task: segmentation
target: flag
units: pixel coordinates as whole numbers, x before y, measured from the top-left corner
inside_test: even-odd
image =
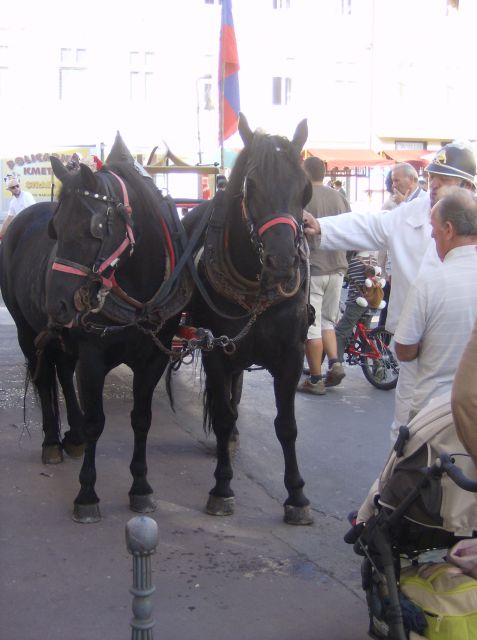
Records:
[[[219,140],[220,144],[237,131],[240,106],[238,72],[240,67],[233,21],[231,0],[222,0],[221,28],[220,37],[219,66]]]

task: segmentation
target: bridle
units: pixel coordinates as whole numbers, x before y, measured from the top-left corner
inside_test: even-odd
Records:
[[[242,218],[247,227],[251,240],[253,246],[261,260],[263,253],[264,247],[262,238],[265,232],[274,226],[281,224],[289,225],[292,228],[295,240],[295,247],[298,248],[302,243],[304,236],[303,221],[298,222],[294,216],[286,212],[273,213],[265,217],[261,222],[259,226],[255,223],[249,211],[247,203],[247,183],[248,179],[245,175],[240,195]]]
[[[134,251],[135,241],[132,226],[132,209],[129,203],[129,197],[125,183],[120,177],[112,171],[108,171],[120,184],[123,197],[122,201],[112,196],[91,192],[85,189],[75,189],[71,191],[81,198],[86,199],[85,206],[92,214],[90,226],[91,235],[102,241],[92,268],[82,264],[55,256],[52,266],[53,270],[78,276],[85,277],[94,282],[100,282],[102,287],[109,291],[117,285],[115,278],[115,272],[123,255],[129,247],[129,257]],[[125,223],[125,237],[119,246],[106,258],[101,257],[104,244],[105,233],[104,224],[110,227],[111,223],[111,215],[116,211]],[[94,211],[88,204],[87,200],[92,200],[110,205],[107,209],[105,214],[100,214]]]

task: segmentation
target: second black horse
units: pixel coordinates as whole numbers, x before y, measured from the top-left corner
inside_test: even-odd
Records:
[[[311,187],[302,168],[300,154],[307,137],[306,119],[299,124],[291,141],[283,137],[252,131],[242,113],[239,122],[239,131],[245,146],[235,162],[226,191],[217,193],[210,203],[201,205],[186,216],[185,225],[190,235],[208,217],[202,255],[198,267],[202,285],[194,295],[191,308],[193,325],[209,329],[216,338],[210,351],[203,352],[203,364],[206,375],[205,402],[205,421],[214,431],[217,441],[216,482],[209,495],[207,512],[216,515],[227,515],[233,512],[234,504],[230,443],[237,421],[237,388],[244,370],[254,364],[265,367],[273,377],[276,406],[275,430],[283,450],[285,465],[284,481],[288,494],[285,504],[285,521],[292,524],[310,524],[312,520],[308,500],[303,492],[304,482],[299,472],[295,447],[297,428],[295,417],[295,392],[303,366],[305,341],[309,324],[307,244],[303,232],[302,213],[311,196]]]

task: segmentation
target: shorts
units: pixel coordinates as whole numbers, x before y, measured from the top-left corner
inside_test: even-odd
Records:
[[[322,330],[333,330],[339,319],[341,291],[343,282],[344,274],[334,274],[319,276],[311,276],[310,281],[310,301],[315,309],[316,315],[315,323],[308,328],[307,339],[318,339],[322,337]]]

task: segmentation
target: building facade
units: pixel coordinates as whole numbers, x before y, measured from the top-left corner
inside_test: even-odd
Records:
[[[473,112],[473,29],[477,16],[477,3],[472,0],[233,0],[233,12],[240,62],[240,104],[252,127],[291,136],[299,119],[308,118],[310,148],[370,149],[376,152],[397,149],[436,149],[444,142],[458,138],[477,140],[477,124]],[[104,0],[66,4],[56,0],[24,0],[0,26],[0,157],[5,160],[50,153],[52,149],[84,147],[107,151],[118,129],[131,149],[146,156],[154,146],[166,144],[178,155],[190,163],[219,161],[217,76],[220,22],[220,0],[137,0],[133,5]],[[225,142],[228,149],[237,150],[242,145],[237,134]],[[2,210],[7,196],[3,191]]]

